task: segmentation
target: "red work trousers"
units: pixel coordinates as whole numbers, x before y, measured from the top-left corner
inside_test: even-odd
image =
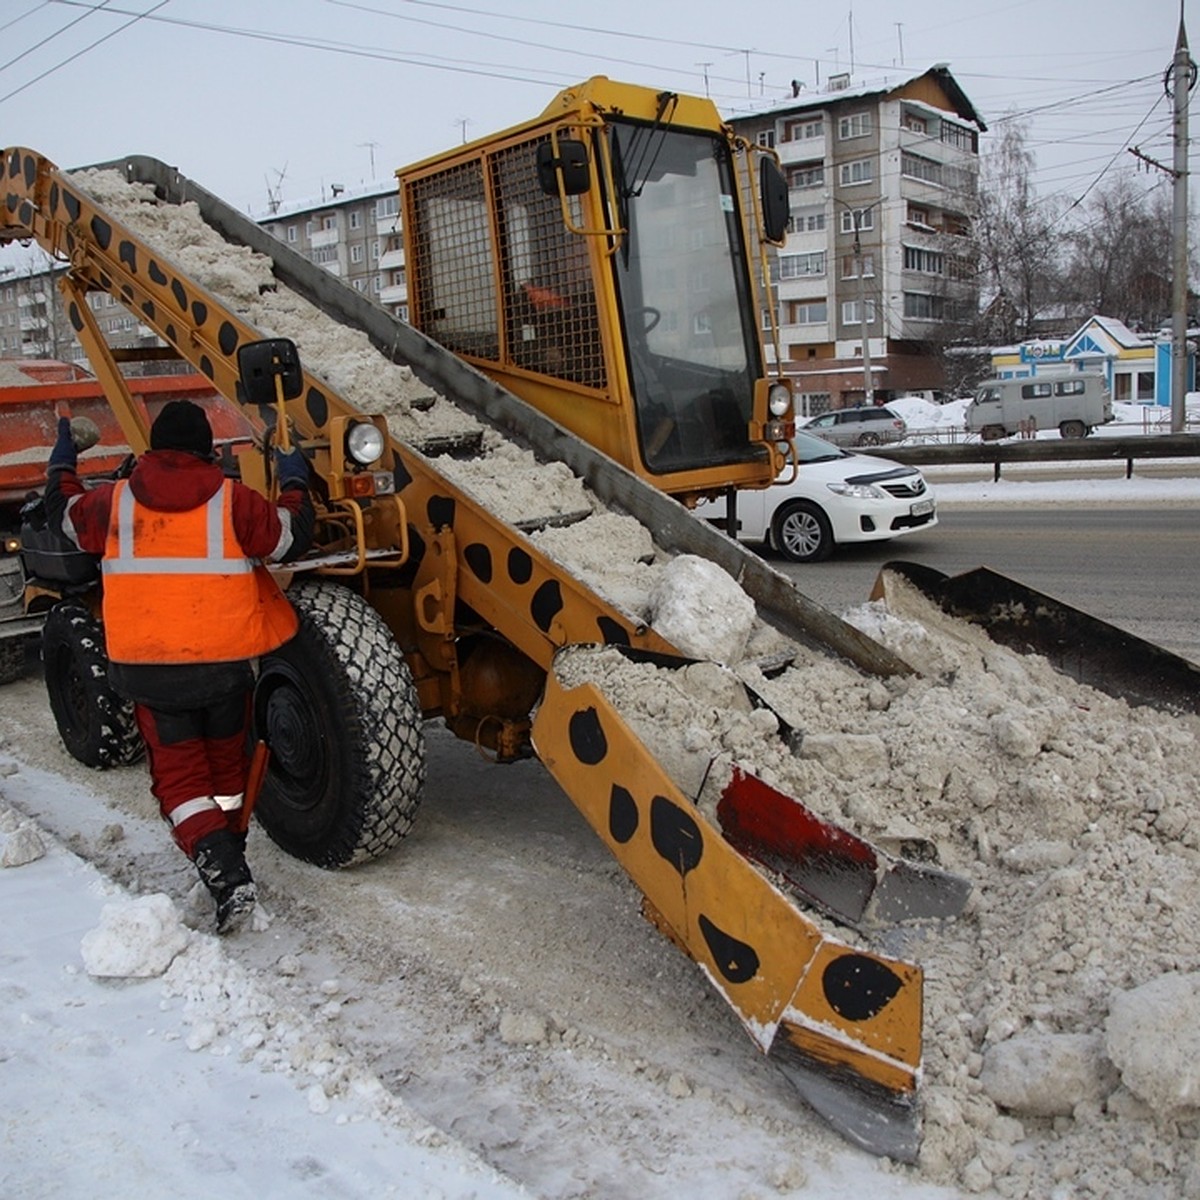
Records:
[[[249,769],[248,734],[251,694],[237,693],[197,709],[166,711],[135,703],[135,717],[147,749],[153,793],[178,845],[191,859],[196,841],[227,826],[234,813],[227,814],[217,803],[215,797],[233,797],[244,793]]]

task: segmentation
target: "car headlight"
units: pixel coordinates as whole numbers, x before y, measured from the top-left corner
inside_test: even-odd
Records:
[[[827,483],[827,488],[836,494],[849,498],[868,500],[885,499],[886,495],[879,489],[869,484],[854,484],[843,482]]]
[[[382,456],[385,446],[384,436],[377,426],[368,422],[361,422],[350,425],[346,434],[346,451],[354,461],[360,465],[365,466],[376,461]]]
[[[776,418],[782,417],[790,411],[792,406],[791,393],[787,386],[781,383],[771,384],[768,394],[768,407],[772,416]]]

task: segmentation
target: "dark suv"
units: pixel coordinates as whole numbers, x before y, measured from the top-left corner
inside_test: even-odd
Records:
[[[813,418],[803,426],[807,431],[837,445],[846,447],[873,446],[901,441],[907,435],[905,422],[885,406],[864,406],[835,410]]]

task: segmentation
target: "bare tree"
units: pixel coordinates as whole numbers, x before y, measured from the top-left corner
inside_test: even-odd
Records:
[[[1146,189],[1128,176],[1119,176],[1105,186],[1097,189],[1086,205],[1083,221],[1066,236],[1070,248],[1064,286],[1065,292],[1083,308],[1096,314],[1114,317],[1135,329],[1155,330],[1171,317],[1171,195],[1167,188]]]
[[[1006,120],[998,142],[981,159],[979,198],[974,233],[983,308],[989,318],[981,331],[995,341],[1010,342],[1035,334],[1038,311],[1057,298],[1057,284],[1061,263],[1061,234],[1056,227],[1061,204],[1053,199],[1039,199],[1031,182],[1035,159],[1027,144],[1028,124],[1012,118]]]

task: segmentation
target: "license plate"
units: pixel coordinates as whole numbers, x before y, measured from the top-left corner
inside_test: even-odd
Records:
[[[934,508],[934,502],[931,498],[912,504],[910,508],[910,515],[914,517],[926,515],[933,512]]]

